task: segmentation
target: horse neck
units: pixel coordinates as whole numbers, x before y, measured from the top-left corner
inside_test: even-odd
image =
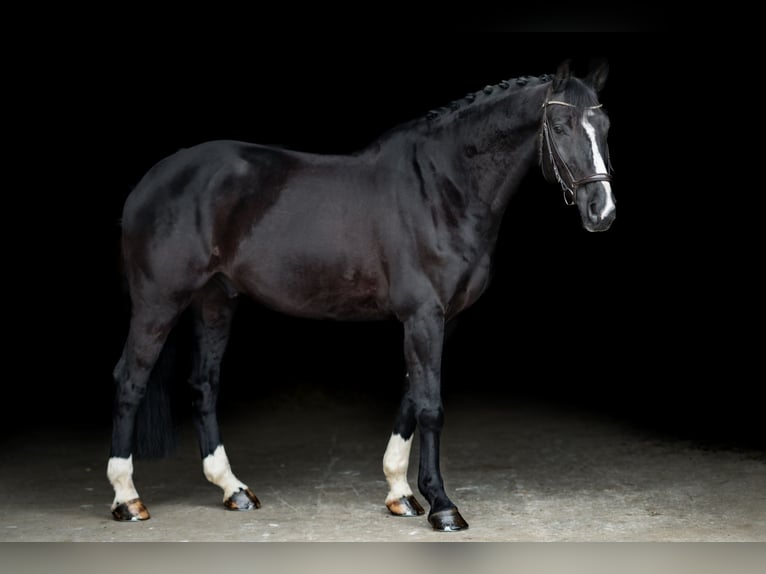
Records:
[[[510,93],[497,104],[486,106],[467,121],[455,118],[448,127],[451,131],[453,163],[456,173],[464,173],[465,193],[488,206],[494,216],[501,217],[511,196],[518,188],[523,177],[536,164],[542,118],[542,105],[547,93],[547,85],[543,84]]]
[[[455,112],[449,112],[409,136],[401,134],[405,141],[391,142],[412,150],[412,163],[419,179],[428,180],[428,193],[436,195],[435,202],[450,202],[463,216],[475,220],[481,235],[493,239],[496,235],[502,216],[511,197],[518,188],[523,177],[536,162],[542,115],[542,106],[547,90],[548,84],[540,84],[509,93],[496,95],[496,101],[489,101],[481,105],[473,104]]]

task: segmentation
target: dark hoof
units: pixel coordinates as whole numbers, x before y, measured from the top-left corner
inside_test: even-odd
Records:
[[[223,502],[225,506],[228,510],[238,510],[243,511],[261,507],[261,503],[252,491],[249,489],[241,489]]]
[[[390,502],[386,504],[391,513],[397,516],[406,516],[404,517],[422,515],[426,512],[413,495],[409,495],[407,496],[403,496],[397,500]]]
[[[437,512],[429,515],[428,520],[434,530],[446,532],[464,530],[468,528],[468,524],[467,523],[458,512],[457,508],[454,508]]]
[[[147,509],[140,499],[136,498],[120,504],[113,509],[112,512],[114,519],[120,521],[141,521],[150,519],[150,515]]]

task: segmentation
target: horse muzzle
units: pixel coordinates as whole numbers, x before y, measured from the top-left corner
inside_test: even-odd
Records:
[[[577,194],[576,203],[580,212],[583,225],[586,230],[593,232],[599,232],[608,230],[612,224],[616,216],[616,205],[611,190],[610,183],[602,181],[593,181],[582,186]]]

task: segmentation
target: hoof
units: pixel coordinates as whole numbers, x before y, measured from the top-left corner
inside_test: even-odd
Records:
[[[227,509],[243,511],[261,507],[261,503],[252,491],[248,488],[244,489],[241,489],[224,501],[224,505]]]
[[[422,515],[426,512],[413,495],[409,495],[407,496],[403,496],[397,500],[385,503],[387,507],[392,514],[405,517]]]
[[[468,524],[461,516],[456,508],[446,510],[437,512],[429,515],[428,520],[435,531],[451,532],[454,531],[464,530],[468,528]]]
[[[112,509],[112,514],[115,520],[122,521],[139,521],[148,520],[150,517],[148,510],[139,498],[136,498],[120,504]]]

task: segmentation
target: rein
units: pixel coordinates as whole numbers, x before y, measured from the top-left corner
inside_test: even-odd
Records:
[[[557,105],[575,108],[573,104],[556,100],[546,100],[543,104],[543,120],[541,133],[540,154],[540,162],[545,176],[543,161],[545,149],[550,160],[555,178],[562,187],[565,203],[570,206],[575,204],[577,189],[582,185],[594,182],[609,182],[613,179],[609,173],[596,173],[579,179],[575,179],[568,165],[562,158],[552,134],[547,114],[548,106]],[[602,104],[586,107],[585,110],[593,110],[601,108]]]

